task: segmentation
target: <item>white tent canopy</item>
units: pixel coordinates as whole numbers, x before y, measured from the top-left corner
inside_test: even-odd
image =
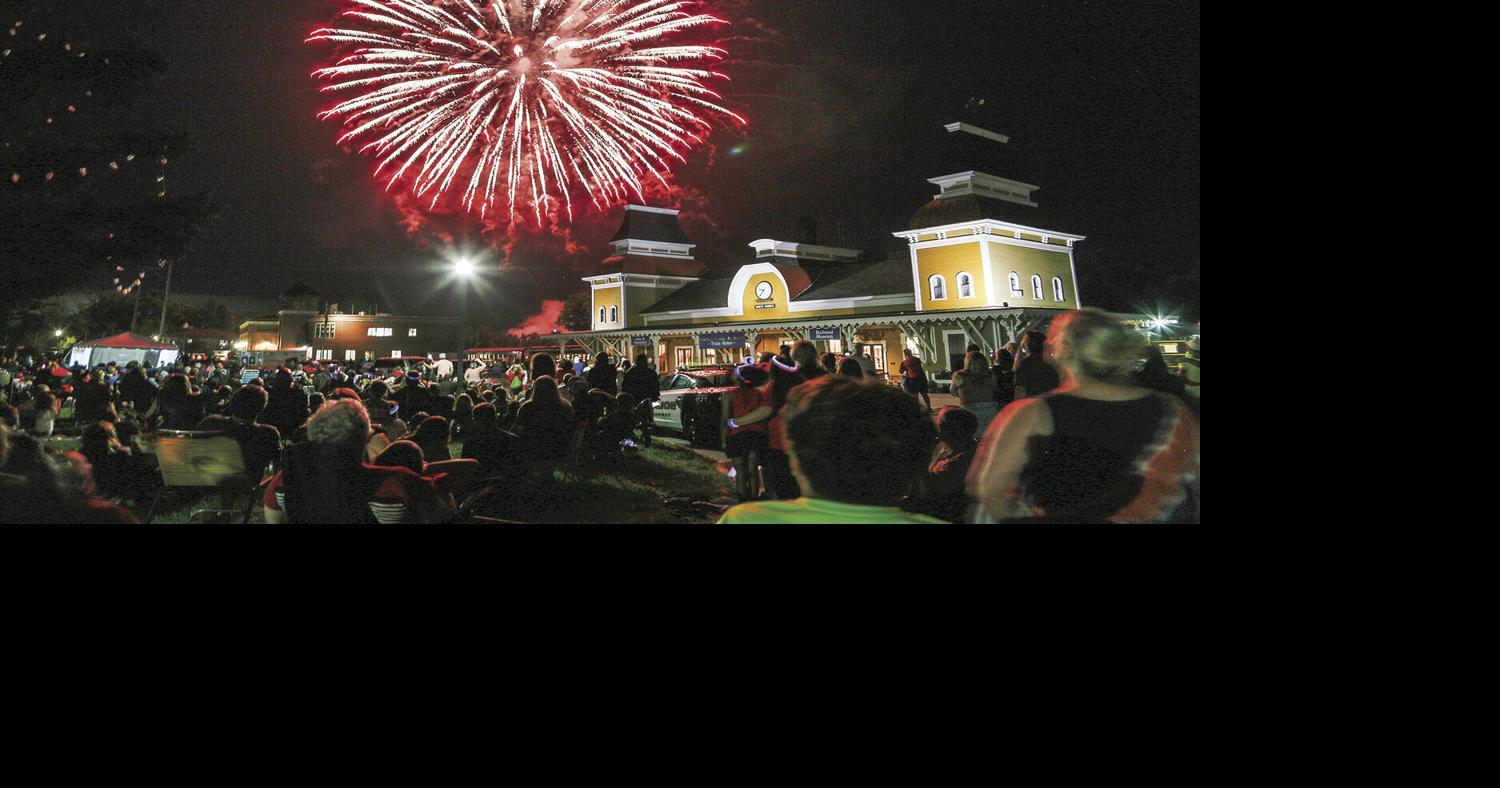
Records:
[[[174,345],[153,340],[149,338],[129,333],[123,333],[118,335],[80,343],[74,346],[69,355],[67,363],[69,367],[79,366],[92,367],[113,363],[123,366],[133,361],[147,367],[170,365],[175,362],[181,351]]]

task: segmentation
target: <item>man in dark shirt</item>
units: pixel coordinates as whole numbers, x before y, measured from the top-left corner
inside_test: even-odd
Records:
[[[1015,381],[1016,385],[1015,400],[1042,396],[1060,386],[1060,379],[1056,370],[1044,358],[1044,350],[1046,335],[1038,331],[1027,332],[1023,344],[1024,356],[1016,367]]]
[[[618,394],[617,381],[618,369],[610,362],[608,354],[601,352],[596,357],[594,366],[587,373],[586,379],[590,389],[600,389],[612,396]]]
[[[98,370],[85,375],[82,382],[74,390],[75,406],[74,414],[79,422],[84,423],[96,421],[104,417],[106,410],[110,403],[109,387],[99,379],[101,374]]]
[[[622,392],[635,398],[637,405],[637,426],[641,430],[643,443],[651,445],[652,406],[660,397],[660,380],[656,370],[649,365],[649,357],[645,354],[641,354],[636,357],[635,362],[623,377]]]

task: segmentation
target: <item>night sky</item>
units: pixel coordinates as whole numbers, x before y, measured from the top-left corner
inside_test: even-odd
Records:
[[[737,24],[723,32],[731,57],[718,67],[735,80],[722,87],[728,105],[751,120],[745,131],[722,130],[677,173],[680,195],[702,257],[721,267],[750,262],[749,240],[792,237],[799,217],[816,217],[822,242],[884,253],[905,245],[893,236],[933,194],[942,130],[974,98],[985,98],[996,131],[1009,135],[1017,172],[997,172],[1042,186],[1035,199],[1062,223],[1053,229],[1090,236],[1077,253],[1084,300],[1114,310],[1179,306],[1196,315],[1200,255],[1199,3],[1130,0],[712,0],[706,6]],[[178,265],[174,290],[273,295],[300,279],[342,304],[379,300],[396,310],[445,310],[449,293],[436,291],[429,269],[443,256],[442,232],[473,249],[486,246],[474,222],[450,215],[412,234],[390,196],[371,176],[373,162],[336,147],[340,123],[314,117],[332,103],[309,74],[330,60],[330,47],[303,43],[307,33],[336,19],[337,0],[93,0],[0,4],[6,10],[28,7],[27,29],[54,31],[81,45],[108,47],[132,42],[165,55],[170,70],[132,109],[147,127],[188,132],[196,149],[172,162],[172,188],[212,190],[224,213]],[[490,239],[494,266],[508,255],[512,271],[492,277],[480,321],[506,328],[537,312],[540,301],[576,293],[619,220],[614,216],[582,220],[569,232],[585,250],[569,254],[558,238]],[[109,273],[101,266],[98,288],[107,290]]]

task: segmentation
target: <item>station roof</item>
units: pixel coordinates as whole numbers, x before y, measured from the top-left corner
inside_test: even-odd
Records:
[[[912,278],[910,257],[902,256],[877,262],[819,266],[812,274],[810,285],[802,289],[791,300],[797,302],[867,296],[912,294]],[[734,277],[701,280],[691,283],[643,311],[646,315],[726,307]]]
[[[1043,229],[1057,229],[1056,218],[1038,208],[975,194],[964,194],[951,197],[934,199],[918,210],[912,219],[910,229],[917,230],[946,226],[987,219]]]

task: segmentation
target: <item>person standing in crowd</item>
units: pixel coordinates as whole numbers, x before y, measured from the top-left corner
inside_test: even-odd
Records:
[[[865,377],[878,379],[882,377],[877,369],[873,360],[865,347],[861,346],[853,357],[861,367]]]
[[[900,365],[903,390],[914,398],[920,396],[928,413],[932,412],[928,381],[922,360],[909,348],[904,351],[904,358]]]
[[[119,384],[119,389],[122,401],[131,407],[135,412],[144,416],[150,413],[155,405],[158,388],[155,383],[149,380],[138,362],[133,361],[128,364]]]
[[[1036,330],[1025,333],[1021,348],[1021,355],[1015,368],[1015,400],[1041,396],[1057,388],[1060,383],[1058,372],[1047,362],[1044,352],[1047,335]]]
[[[1016,342],[1009,342],[997,352],[993,370],[995,381],[995,398],[998,408],[1003,408],[1014,400],[1015,390],[1015,379],[1014,374]]]
[[[477,362],[469,364],[464,373],[464,381],[467,386],[472,387],[476,387],[480,385],[481,381],[481,364]]]
[[[1144,355],[1144,339],[1101,310],[1087,309],[1067,313],[1056,319],[1044,348],[1061,369],[1062,385],[1044,397],[1021,400],[1009,406],[986,435],[968,480],[969,493],[981,503],[981,522],[1035,518],[1064,523],[1197,522],[1198,514],[1199,437],[1197,420],[1177,398],[1129,385],[1131,375],[1139,368]]]
[[[784,411],[792,469],[803,495],[797,499],[743,503],[728,510],[718,522],[725,524],[941,524],[937,518],[902,511],[898,505],[931,461],[934,442],[933,420],[923,414],[914,400],[875,381],[838,376],[824,376],[791,390]]]
[[[835,374],[858,379],[865,378],[864,370],[856,358],[852,357],[848,357],[838,362]]]
[[[404,468],[381,468],[364,462],[371,429],[365,409],[357,399],[339,399],[325,404],[307,423],[309,443],[290,445],[285,452],[284,467],[267,486],[264,502],[268,524],[377,524],[371,503],[403,507],[412,521],[424,523],[445,522],[454,512],[438,494],[433,481]]]
[[[982,434],[998,414],[998,407],[995,402],[994,389],[994,378],[983,353],[978,350],[967,352],[964,368],[954,374],[952,388],[954,394],[959,397],[962,407],[975,415],[979,423],[977,430]]]
[[[756,365],[744,365],[735,370],[740,385],[734,392],[731,410],[732,416],[728,422],[729,432],[726,442],[726,454],[735,468],[737,496],[742,503],[760,497],[760,459],[768,448],[768,422],[775,414],[770,402],[770,392],[764,387],[769,376]]]
[[[276,372],[269,389],[266,409],[261,418],[262,422],[274,427],[283,438],[290,439],[308,417],[309,411],[307,391],[293,385],[291,372],[286,368],[280,368]]]
[[[768,491],[778,499],[787,500],[799,497],[798,482],[790,466],[785,421],[783,413],[789,394],[797,387],[825,376],[825,372],[819,364],[816,347],[811,341],[801,340],[791,351],[793,365],[782,364],[780,357],[773,359],[769,386],[771,405],[775,413],[769,424],[768,446],[762,461]]]
[[[838,374],[840,366],[838,356],[830,352],[822,354],[820,358],[820,365],[827,375]]]
[[[626,374],[621,385],[622,392],[632,395],[637,401],[636,419],[645,445],[651,445],[652,441],[653,412],[654,404],[660,397],[660,379],[655,369],[650,366],[650,358],[643,353],[637,356],[634,364]]]
[[[437,360],[433,366],[436,376],[439,381],[445,381],[451,379],[454,375],[454,362],[445,357]]]
[[[102,419],[111,402],[110,387],[102,380],[102,371],[93,371],[85,374],[81,383],[75,387],[74,398],[74,416],[80,423],[88,423]]]
[[[594,366],[588,371],[586,379],[590,389],[599,389],[605,391],[612,397],[619,393],[616,384],[617,369],[611,362],[607,353],[601,352],[596,356]]]

